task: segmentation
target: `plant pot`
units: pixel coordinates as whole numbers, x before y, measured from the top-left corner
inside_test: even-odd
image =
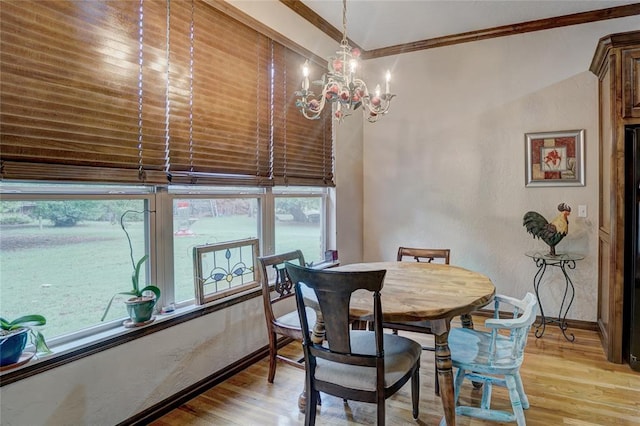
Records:
[[[10,365],[18,362],[26,346],[28,338],[29,328],[20,328],[22,329],[15,330],[4,336],[0,337],[0,366]]]
[[[152,316],[154,307],[156,303],[156,297],[143,296],[141,297],[137,297],[131,298],[125,302],[128,314],[131,320],[134,324],[138,323],[142,323],[150,320]]]

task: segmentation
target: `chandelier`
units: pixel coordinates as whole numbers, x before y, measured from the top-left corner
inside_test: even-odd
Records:
[[[390,72],[386,72],[385,91],[381,93],[380,85],[376,86],[374,93],[370,93],[365,82],[356,75],[359,67],[358,59],[361,53],[356,47],[352,49],[347,40],[346,21],[346,0],[343,0],[343,27],[342,40],[335,56],[328,57],[328,72],[323,75],[321,80],[312,81],[314,85],[321,86],[322,90],[318,96],[309,89],[309,64],[308,60],[304,63],[302,90],[295,92],[299,98],[295,101],[305,118],[313,120],[319,119],[325,106],[335,106],[334,117],[339,121],[361,107],[366,117],[369,122],[376,122],[380,117],[388,112],[391,100],[395,95],[389,92]]]

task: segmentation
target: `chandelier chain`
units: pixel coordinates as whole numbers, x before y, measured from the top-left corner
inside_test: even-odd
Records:
[[[342,15],[343,21],[343,35],[341,43],[343,45],[348,45],[347,36],[347,11],[346,0],[343,0],[343,17]]]

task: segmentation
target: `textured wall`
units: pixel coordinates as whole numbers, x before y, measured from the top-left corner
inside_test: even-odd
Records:
[[[595,322],[597,311],[598,112],[597,79],[588,70],[598,39],[609,34],[637,29],[637,16],[495,39],[389,57],[367,62],[368,76],[382,75],[382,70],[390,68],[393,74],[392,91],[398,94],[393,109],[385,119],[364,129],[364,260],[393,259],[398,246],[451,247],[451,263],[485,273],[494,281],[498,292],[519,297],[532,290],[532,280],[537,269],[532,260],[524,256],[525,251],[547,248],[542,241],[533,239],[521,225],[525,211],[536,210],[551,220],[557,213],[556,206],[563,201],[572,206],[569,235],[556,247],[558,252],[569,251],[583,253],[586,257],[572,273],[576,287],[576,299],[567,317]],[[585,129],[586,187],[525,188],[525,132]],[[557,315],[564,285],[559,268],[552,268],[541,288],[546,315]],[[588,218],[577,218],[577,206],[588,205]]]
[[[171,396],[268,344],[261,297],[249,301],[96,354],[0,388],[0,419],[3,426],[50,425],[110,425],[119,423],[147,408]]]

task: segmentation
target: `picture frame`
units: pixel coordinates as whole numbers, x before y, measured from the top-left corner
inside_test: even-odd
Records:
[[[584,129],[564,131],[525,133],[525,187],[532,187],[585,186],[585,170]]]

